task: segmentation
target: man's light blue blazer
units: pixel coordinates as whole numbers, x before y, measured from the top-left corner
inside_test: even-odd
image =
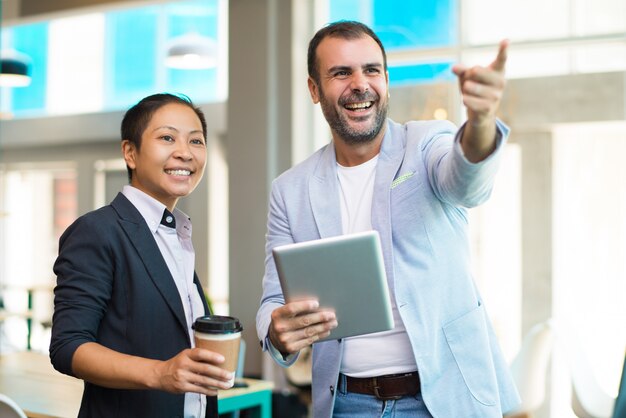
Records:
[[[482,203],[489,197],[503,145],[508,135],[508,128],[498,121],[498,144],[493,154],[479,164],[470,163],[464,156],[459,142],[460,134],[452,123],[444,121],[424,121],[401,124],[388,120],[376,170],[372,211],[372,227],[380,233],[390,291],[395,295],[400,314],[408,333],[420,376],[423,399],[434,418],[499,418],[519,403],[519,397],[471,274],[466,209]],[[273,182],[269,209],[263,294],[257,317],[257,332],[265,350],[269,349],[267,335],[272,311],[285,303],[270,250],[275,246],[340,235],[342,230],[334,147],[331,143],[280,176]],[[313,344],[313,414],[315,418],[331,417],[342,352],[342,340]],[[288,366],[294,359],[285,360],[273,355],[278,364]]]

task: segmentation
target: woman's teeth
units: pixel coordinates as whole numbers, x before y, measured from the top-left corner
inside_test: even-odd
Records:
[[[166,173],[171,175],[184,176],[189,176],[191,173],[191,171],[187,170],[182,170],[178,169],[180,170],[165,170]]]

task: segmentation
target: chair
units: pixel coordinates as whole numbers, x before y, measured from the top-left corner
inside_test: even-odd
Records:
[[[298,358],[295,363],[288,368],[284,369],[288,383],[297,388],[303,390],[310,390],[312,382],[312,346],[307,346],[301,350]]]
[[[571,348],[570,365],[570,370],[572,382],[572,409],[578,418],[611,418],[615,402],[615,398],[605,392],[598,382],[585,355],[577,344],[573,344]]]
[[[0,417],[5,418],[27,418],[26,414],[23,411],[12,399],[5,395],[0,393]]]
[[[543,404],[545,397],[547,369],[553,346],[553,330],[550,321],[534,325],[524,338],[520,350],[512,362],[510,368],[518,389],[522,402],[520,406],[506,415],[509,417],[527,417],[539,408]]]
[[[626,356],[625,356],[620,385],[618,395],[616,399],[615,406],[613,413],[613,418],[626,418]]]
[[[569,325],[565,323],[560,323],[558,328],[557,337],[560,352],[563,352],[566,356],[570,373],[572,394],[571,399],[571,407],[576,416],[580,418],[611,418],[615,402],[615,398],[606,392],[599,383],[595,375],[590,362],[584,352],[577,335],[573,328]]]

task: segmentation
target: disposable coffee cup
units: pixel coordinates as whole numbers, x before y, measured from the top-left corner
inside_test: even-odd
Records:
[[[193,325],[195,341],[196,347],[207,349],[211,351],[219,353],[224,356],[225,360],[221,367],[229,371],[234,373],[237,367],[240,347],[241,333],[243,329],[239,320],[235,317],[225,316],[211,315],[197,318]],[[231,387],[234,383],[234,376],[231,382]]]

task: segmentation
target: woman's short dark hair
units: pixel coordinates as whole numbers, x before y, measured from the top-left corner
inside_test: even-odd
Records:
[[[387,59],[385,50],[381,41],[371,28],[364,24],[356,21],[341,20],[329,24],[318,31],[311,40],[309,44],[307,58],[308,74],[318,85],[320,81],[320,77],[317,58],[316,51],[321,41],[327,37],[331,37],[351,40],[358,39],[367,36],[371,37],[379,46],[383,55],[385,72],[387,69]]]
[[[126,112],[121,124],[121,140],[127,140],[135,146],[138,151],[140,149],[142,136],[152,117],[157,110],[166,105],[174,103],[186,106],[193,110],[200,120],[204,137],[207,138],[207,131],[206,120],[203,112],[197,107],[192,102],[188,97],[182,94],[159,93],[145,97]],[[132,177],[132,170],[127,166],[129,181]]]

